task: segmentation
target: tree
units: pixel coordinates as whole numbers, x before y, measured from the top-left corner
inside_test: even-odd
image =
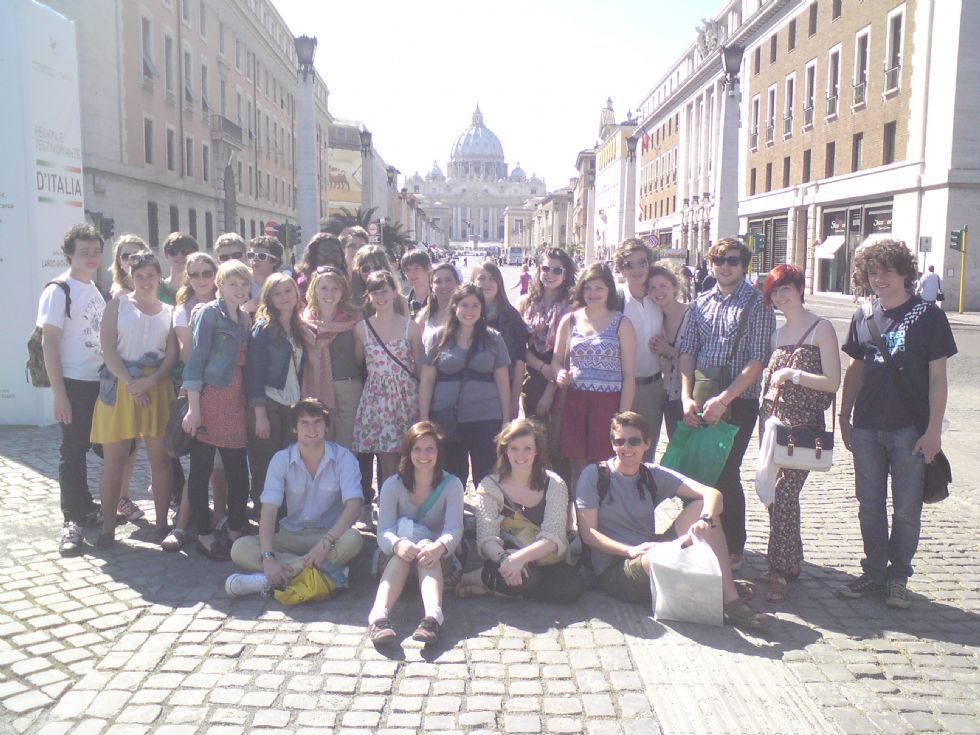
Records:
[[[321,231],[339,235],[345,228],[353,226],[361,226],[366,230],[375,218],[376,208],[363,209],[359,207],[355,210],[341,208],[340,212],[321,222]],[[404,251],[416,244],[405,231],[401,222],[392,222],[386,219],[382,229],[382,241],[385,249],[393,263],[397,263]]]

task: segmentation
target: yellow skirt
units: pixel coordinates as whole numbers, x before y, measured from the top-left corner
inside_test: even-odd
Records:
[[[117,385],[116,404],[109,406],[99,399],[96,404],[93,417],[91,437],[91,442],[104,444],[148,437],[162,437],[165,433],[171,410],[171,404],[175,398],[172,381],[168,378],[163,378],[149,391],[150,405],[143,407],[137,406],[124,385]],[[144,375],[152,374],[154,368],[144,368]]]

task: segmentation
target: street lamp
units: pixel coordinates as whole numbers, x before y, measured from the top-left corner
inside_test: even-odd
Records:
[[[360,143],[362,156],[367,157],[371,155],[372,145],[372,133],[367,128],[362,126],[359,132]]]
[[[635,160],[635,156],[637,145],[638,140],[635,135],[631,135],[626,138],[627,148],[627,158],[631,161]]]
[[[294,45],[299,65],[299,69],[302,73],[305,81],[308,74],[313,72],[313,63],[317,45],[317,38],[303,35],[294,39]]]
[[[722,48],[722,67],[726,77],[726,84],[729,96],[735,96],[735,86],[738,80],[742,58],[744,53],[744,48],[736,45],[729,45]]]

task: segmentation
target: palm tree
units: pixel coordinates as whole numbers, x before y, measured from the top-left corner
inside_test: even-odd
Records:
[[[354,210],[341,208],[340,212],[321,222],[320,230],[338,235],[347,227],[358,226],[368,229],[369,225],[375,218],[376,208],[363,209],[359,207]],[[404,230],[401,222],[392,222],[386,219],[382,228],[382,242],[384,247],[393,263],[397,263],[405,250],[416,244]]]

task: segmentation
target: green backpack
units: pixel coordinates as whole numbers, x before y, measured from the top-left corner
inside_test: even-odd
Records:
[[[36,325],[30,336],[27,344],[28,356],[25,372],[27,378],[34,387],[45,388],[51,387],[44,360],[42,341],[42,328]],[[67,318],[71,318],[71,304],[70,287],[64,279],[55,279],[45,284],[44,288],[52,284],[56,284],[64,291],[66,300],[65,311]]]

